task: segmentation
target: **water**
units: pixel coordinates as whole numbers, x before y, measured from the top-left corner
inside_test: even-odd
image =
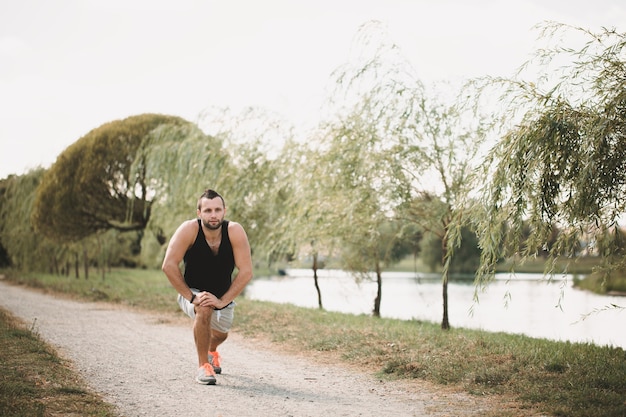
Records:
[[[626,308],[626,297],[602,296],[572,288],[572,276],[560,276],[548,282],[541,274],[518,274],[514,276],[499,274],[484,292],[479,293],[479,303],[473,301],[475,287],[471,281],[450,282],[448,286],[449,321],[451,326],[519,334],[561,341],[583,342],[626,348],[626,309],[611,308],[612,303]],[[381,316],[386,318],[411,319],[441,323],[443,313],[441,280],[439,274],[383,273]],[[356,314],[371,314],[376,293],[376,283],[372,281],[357,283],[351,275],[339,270],[319,270],[318,274],[324,310]],[[246,298],[318,308],[312,270],[287,270],[288,275],[257,278],[246,287]]]

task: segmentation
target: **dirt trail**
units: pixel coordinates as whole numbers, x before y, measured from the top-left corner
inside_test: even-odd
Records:
[[[291,416],[297,417],[330,416],[396,417],[413,416],[481,416],[493,405],[486,400],[459,393],[446,392],[423,382],[389,382],[336,365],[317,363],[314,359],[280,352],[275,349],[268,349],[261,341],[247,340],[236,333],[236,321],[231,337],[221,346],[223,373],[214,387],[195,384],[196,360],[190,321],[131,311],[112,304],[80,302],[44,294],[0,281],[0,305],[22,319],[75,365],[76,369],[92,387],[118,408],[121,416],[202,417]]]

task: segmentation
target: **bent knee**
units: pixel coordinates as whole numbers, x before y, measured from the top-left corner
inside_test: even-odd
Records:
[[[195,311],[196,317],[197,317],[201,319],[210,319],[214,310],[212,308],[208,307],[201,306],[197,306],[195,307]]]

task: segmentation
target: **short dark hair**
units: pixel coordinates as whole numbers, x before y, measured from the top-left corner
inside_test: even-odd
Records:
[[[225,208],[225,202],[223,197],[217,192],[211,189],[206,189],[199,198],[197,203],[197,207],[199,211],[201,207],[201,200],[204,198],[211,199],[211,200],[218,197],[222,200],[223,205]]]

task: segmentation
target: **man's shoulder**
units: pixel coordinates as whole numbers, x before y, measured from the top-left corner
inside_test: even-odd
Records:
[[[192,228],[197,227],[199,218],[198,220],[197,218],[195,219],[190,219],[185,221],[181,224],[181,228]]]
[[[230,220],[228,220],[228,230],[229,232],[237,230],[239,230],[243,231],[243,228],[241,224],[237,222]]]
[[[236,222],[229,221],[228,226],[228,234],[231,242],[242,242],[247,241],[247,235],[242,225]]]
[[[176,230],[170,239],[169,246],[173,246],[174,248],[178,248],[189,247],[193,243],[196,238],[198,231],[197,220],[191,219],[182,222]]]
[[[195,235],[197,232],[198,228],[198,224],[197,219],[188,219],[190,220],[183,221],[178,228],[177,233],[178,234],[190,235]]]

